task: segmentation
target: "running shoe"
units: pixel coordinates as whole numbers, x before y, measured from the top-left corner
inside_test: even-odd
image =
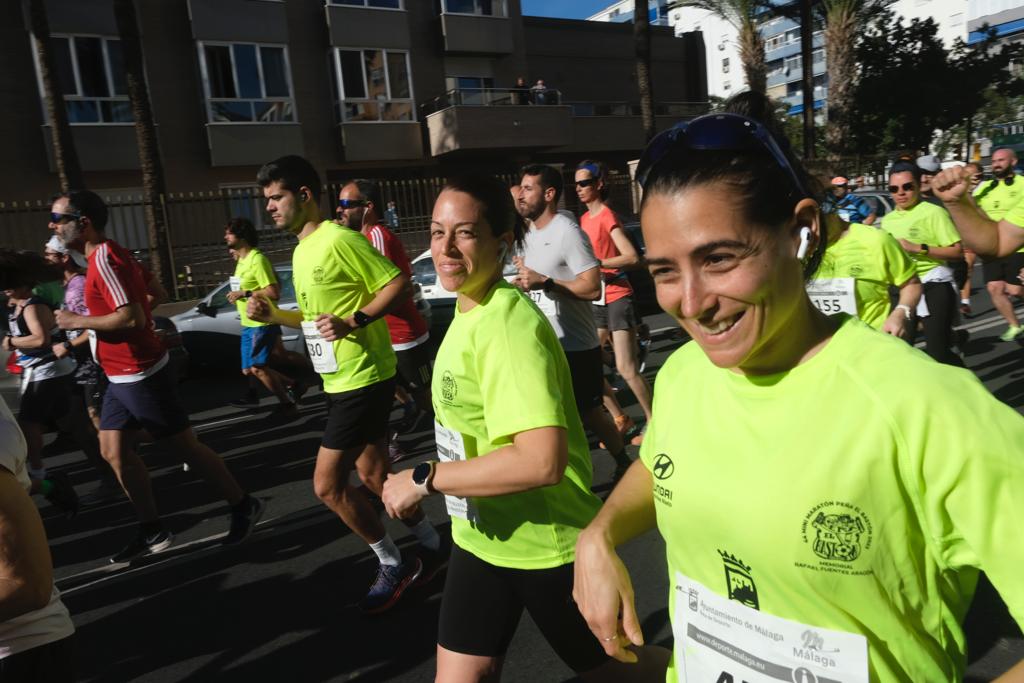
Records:
[[[440,573],[447,568],[451,552],[452,543],[448,534],[440,533],[440,544],[438,550],[431,550],[425,547],[420,548],[419,557],[422,563],[422,570],[415,582],[415,586],[422,586],[430,583]]]
[[[391,433],[388,442],[388,458],[391,463],[395,463],[405,459],[408,455],[400,445],[397,440],[397,437],[395,433]]]
[[[1024,326],[1015,325],[1010,327],[999,337],[1001,341],[1008,342],[1012,341],[1024,334]]]
[[[646,368],[646,361],[651,343],[650,339],[644,340],[642,339],[638,341],[638,361],[639,367],[638,372],[643,373]]]
[[[643,424],[645,425],[639,430],[639,433],[635,433],[635,435],[627,435],[627,438],[629,438],[629,444],[636,446],[640,446],[644,439],[646,432],[647,424]]]
[[[301,379],[296,379],[292,385],[286,389],[286,391],[290,399],[293,404],[298,404],[299,401],[309,388],[309,385]]]
[[[67,478],[63,473],[49,473],[46,478],[52,485],[51,491],[44,496],[49,502],[63,511],[66,518],[71,519],[77,515],[79,508],[79,498],[76,491]]]
[[[119,564],[129,562],[136,558],[151,554],[160,552],[170,547],[173,541],[173,536],[169,531],[162,529],[155,533],[148,535],[140,530],[139,534],[134,538],[120,551],[110,558],[110,564]]]
[[[262,499],[247,494],[240,509],[232,509],[230,530],[223,539],[222,544],[227,545],[240,543],[251,534],[265,511],[266,504]]]
[[[962,301],[960,305],[960,311],[962,315],[967,316],[972,316],[972,309],[969,301]]]
[[[358,604],[359,609],[366,614],[375,614],[383,612],[394,606],[404,592],[421,574],[423,567],[422,561],[417,557],[397,565],[380,565],[376,577],[367,594]]]

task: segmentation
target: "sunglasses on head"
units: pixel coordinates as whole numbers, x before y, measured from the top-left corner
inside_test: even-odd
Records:
[[[902,186],[890,185],[888,187],[888,191],[893,194],[900,192],[911,192],[914,188],[914,183],[908,182],[901,185]]]
[[[597,182],[597,178],[586,178],[588,179],[583,179],[575,181],[576,187],[589,187],[593,185]]]
[[[342,209],[347,209],[351,208],[364,207],[368,204],[368,200],[356,199],[338,199],[338,207]]]
[[[671,153],[686,150],[746,150],[768,152],[778,166],[788,174],[794,188],[804,197],[810,196],[779,144],[767,129],[755,120],[736,114],[723,113],[702,116],[689,121],[683,121],[654,137],[642,155],[637,165],[636,180],[644,188],[658,165]]]
[[[50,213],[50,222],[55,223],[61,223],[81,218],[81,213]]]

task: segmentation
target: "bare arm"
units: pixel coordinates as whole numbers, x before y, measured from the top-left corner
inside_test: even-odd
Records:
[[[53,587],[52,563],[42,522],[35,505],[10,471],[0,467],[0,623],[41,608],[48,604]]]
[[[168,301],[169,299],[169,294],[162,284],[155,276],[151,275],[146,284],[147,290],[147,303],[150,310]]]
[[[526,267],[522,257],[514,256],[512,261],[520,271],[515,283],[524,290],[533,290],[542,289],[546,281],[550,279],[552,283],[552,293],[563,296],[570,296],[586,301],[594,301],[601,297],[601,276],[600,269],[596,266],[580,273],[573,280],[559,280],[547,277]]]
[[[1009,670],[994,680],[993,683],[1024,683],[1024,660],[1022,660]]]
[[[956,260],[962,258],[963,254],[963,248],[960,241],[952,245],[942,247],[929,245],[927,254],[934,258],[944,260]],[[925,253],[920,243],[914,243],[904,239],[900,239],[899,241],[904,250],[912,254]]]
[[[984,257],[1006,257],[1024,246],[1024,228],[1004,220],[997,222],[989,219],[973,200],[970,191],[970,176],[961,167],[942,170],[932,181],[933,193],[942,200],[967,248]]]
[[[432,487],[440,492],[459,497],[478,497],[504,495],[556,484],[561,481],[568,462],[568,444],[566,430],[560,427],[544,427],[519,433],[514,436],[512,444],[496,450],[484,456],[463,461],[438,463],[436,469]]]
[[[39,349],[50,345],[50,330],[53,326],[53,315],[47,306],[43,304],[32,304],[23,309],[24,318],[29,331],[28,335],[18,337],[10,336],[11,346],[16,349]]]
[[[868,225],[873,225],[877,218],[876,213],[872,212],[863,220],[863,224]]]
[[[626,269],[635,267],[639,265],[641,260],[632,243],[626,235],[621,227],[612,228],[611,235],[612,239],[621,255],[611,258],[602,260],[601,265],[603,268]]]
[[[118,308],[112,313],[101,316],[82,316],[66,310],[56,311],[56,319],[58,326],[62,329],[90,329],[96,331],[110,331],[125,330],[146,327],[146,316],[141,304],[137,302],[132,302]]]
[[[907,306],[911,312],[915,311],[922,294],[923,288],[918,276],[915,275],[899,286],[899,297],[897,306]],[[882,332],[903,338],[906,331],[905,324],[907,316],[903,309],[894,306],[892,310],[882,326]]]

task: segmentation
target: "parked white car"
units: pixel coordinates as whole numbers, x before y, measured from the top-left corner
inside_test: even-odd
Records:
[[[439,282],[432,258],[429,249],[415,257],[411,263],[413,272],[412,277],[413,282],[419,286],[423,299],[429,302],[433,318],[432,329],[436,329],[442,334],[446,330],[454,315],[454,307],[456,299],[455,293],[444,289]],[[505,264],[503,275],[508,282],[514,279],[518,272],[515,266],[510,261]]]

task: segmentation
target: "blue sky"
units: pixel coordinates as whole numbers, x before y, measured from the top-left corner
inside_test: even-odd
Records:
[[[522,10],[523,15],[583,19],[611,4],[613,0],[521,0]]]

